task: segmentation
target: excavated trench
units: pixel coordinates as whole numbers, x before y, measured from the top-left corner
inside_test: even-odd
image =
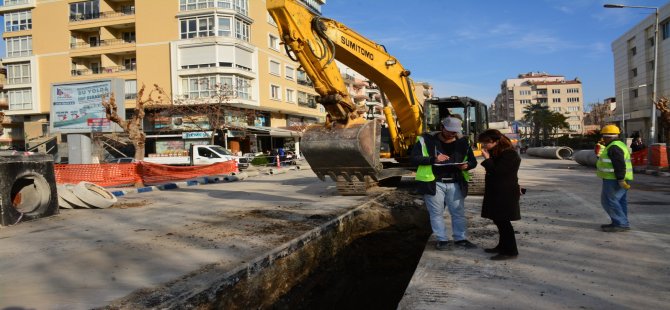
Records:
[[[333,219],[316,229],[235,270],[223,271],[213,265],[159,288],[137,292],[110,305],[105,309],[135,309],[158,308],[185,309],[395,309],[403,294],[416,268],[431,232],[428,215],[424,208],[413,201],[417,198],[404,191],[391,191],[382,194],[343,215]]]

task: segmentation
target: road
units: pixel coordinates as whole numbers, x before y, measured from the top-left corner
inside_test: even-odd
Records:
[[[600,180],[595,177],[595,169],[581,166],[571,161],[541,159],[524,157],[520,174],[520,183],[529,190],[522,200],[522,221],[514,222],[520,254],[516,260],[492,262],[482,250],[443,252],[434,251],[432,242],[428,244],[418,268],[400,305],[402,309],[670,309],[670,303],[670,216],[670,178],[645,175],[636,175],[629,193],[629,217],[632,227],[632,231],[620,233],[605,233],[600,230],[599,225],[609,223],[609,219],[600,206]],[[493,247],[497,240],[497,231],[492,222],[479,218],[481,200],[471,196],[468,200],[471,239],[482,247]]]

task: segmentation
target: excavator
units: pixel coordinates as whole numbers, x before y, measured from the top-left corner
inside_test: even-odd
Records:
[[[325,123],[310,126],[305,131],[301,140],[301,150],[311,168],[322,181],[329,175],[336,182],[339,192],[344,195],[363,194],[367,185],[398,174],[402,169],[393,171],[382,163],[380,156],[382,126],[378,120],[368,120],[364,115],[366,109],[356,105],[347,88],[335,61],[336,60],[367,77],[377,85],[382,93],[383,114],[385,119],[384,136],[388,137],[390,157],[401,166],[408,163],[408,157],[416,138],[429,128],[435,131],[440,118],[452,113],[453,108],[459,106],[463,108],[463,116],[478,115],[486,115],[485,105],[472,109],[466,104],[471,101],[435,99],[425,103],[433,108],[426,112],[414,92],[414,84],[410,77],[410,72],[403,67],[397,59],[388,53],[383,45],[377,44],[337,21],[326,18],[304,6],[297,0],[267,0],[267,9],[277,25],[281,41],[289,57],[300,63],[301,68],[313,82],[314,88],[319,95],[317,101],[324,106],[327,113]],[[472,121],[476,124],[481,121],[473,117],[465,121],[467,133]],[[473,129],[480,129],[481,125],[475,125]],[[453,105],[447,108],[449,102]]]

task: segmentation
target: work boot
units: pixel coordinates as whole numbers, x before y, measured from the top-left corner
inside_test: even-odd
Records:
[[[456,241],[453,243],[460,248],[469,249],[477,248],[477,246],[466,239],[462,240]]]
[[[435,248],[438,250],[443,251],[448,251],[453,249],[452,246],[451,242],[447,241],[437,241]]]
[[[602,228],[603,231],[606,232],[620,232],[629,231],[630,229],[630,227],[615,226],[613,225],[611,226],[607,226]]]
[[[613,227],[617,225],[615,225],[611,223],[612,224],[604,224],[600,226],[602,229],[610,227]]]

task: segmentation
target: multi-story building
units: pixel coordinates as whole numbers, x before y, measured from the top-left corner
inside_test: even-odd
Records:
[[[602,128],[612,117],[616,108],[617,103],[615,97],[611,97],[606,99],[601,103],[596,103],[591,105],[589,112],[585,113],[584,118],[584,128],[586,133],[594,133]]]
[[[172,99],[204,104],[212,96],[215,84],[230,89],[229,104],[232,108],[226,113],[226,124],[236,130],[228,130],[223,142],[233,151],[263,151],[280,145],[287,133],[269,128],[297,126],[321,121],[326,113],[315,101],[316,94],[309,79],[287,55],[281,46],[276,25],[267,12],[265,0],[51,0],[5,0],[0,9],[5,21],[3,37],[8,49],[3,61],[7,69],[8,114],[18,123],[23,123],[23,135],[28,139],[48,135],[53,99],[53,83],[82,83],[111,79],[125,84],[123,103],[127,117],[132,116],[138,90],[145,84],[148,92],[154,84],[164,88]],[[148,135],[147,148],[148,152],[158,152],[168,147],[186,147],[184,127],[172,121],[174,116],[156,113],[147,116],[143,128]],[[325,0],[305,0],[306,4],[318,13]]]
[[[654,38],[656,17],[650,9],[647,17],[617,39],[611,45],[614,61],[614,71],[617,111],[621,111],[624,115],[617,113],[608,121],[621,125],[621,121],[625,118],[625,136],[629,137],[637,133],[646,141],[650,141],[651,122],[653,103],[654,81],[657,81],[656,94],[657,99],[670,94],[670,82],[668,72],[670,68],[670,51],[668,44],[670,44],[670,3],[658,8],[659,31],[658,41]],[[656,128],[655,133],[655,141],[663,141],[667,139],[661,136],[663,131]],[[659,62],[655,63],[655,55],[657,48]],[[657,66],[657,77],[653,70]],[[656,126],[660,126],[657,119]],[[631,10],[631,15],[636,12]],[[656,113],[657,118],[661,113]]]
[[[563,132],[581,134],[583,130],[583,99],[582,84],[579,79],[567,80],[563,76],[537,72],[531,72],[524,74],[520,74],[517,78],[504,80],[501,84],[501,91],[496,97],[491,109],[490,116],[492,121],[503,121],[514,122],[523,120],[525,108],[532,104],[540,103],[551,111],[562,113],[566,116],[569,129]]]

